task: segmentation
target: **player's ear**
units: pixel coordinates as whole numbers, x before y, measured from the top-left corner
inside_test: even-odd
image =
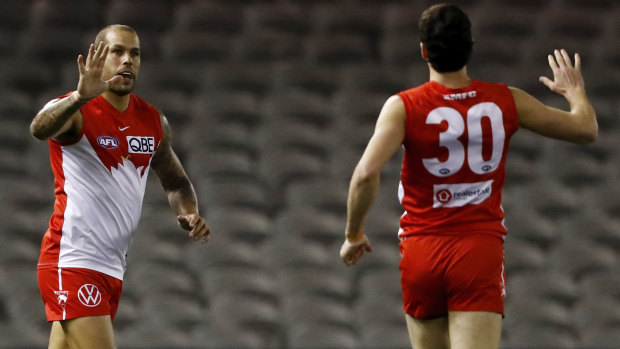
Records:
[[[420,45],[421,55],[424,61],[428,62],[428,53],[426,48],[423,42],[420,42]]]

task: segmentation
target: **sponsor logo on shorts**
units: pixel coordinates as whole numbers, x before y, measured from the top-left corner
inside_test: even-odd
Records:
[[[127,136],[128,150],[129,153],[146,154],[153,154],[155,150],[154,137],[131,136]]]
[[[103,136],[99,136],[97,139],[97,143],[103,148],[111,150],[117,148],[119,145],[119,140],[114,137],[105,135]]]
[[[493,179],[488,181],[474,183],[448,184],[434,185],[434,199],[433,208],[446,207],[461,207],[470,204],[480,204],[486,200],[491,196]]]
[[[90,307],[94,307],[98,306],[101,302],[102,296],[99,290],[96,285],[90,284],[83,284],[78,291],[78,298],[81,303],[85,306]]]

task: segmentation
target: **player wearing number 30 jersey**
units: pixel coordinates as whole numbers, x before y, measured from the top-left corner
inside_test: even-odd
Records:
[[[423,12],[419,20],[421,57],[428,63],[430,82],[389,97],[380,112],[374,132],[353,174],[349,189],[345,238],[339,254],[347,266],[355,265],[365,252],[371,252],[371,244],[364,231],[364,220],[378,192],[382,167],[403,146],[404,152],[399,197],[405,212],[401,218],[399,231],[401,259],[399,264],[404,309],[412,346],[416,349],[497,349],[499,345],[506,292],[504,272],[504,237],[507,233],[501,202],[501,194],[505,179],[505,161],[511,136],[521,127],[545,136],[581,144],[595,141],[598,131],[595,112],[586,95],[580,68],[580,56],[575,54],[574,66],[566,50],[556,50],[548,58],[554,80],[541,76],[540,81],[567,100],[570,106],[570,112],[547,106],[522,90],[501,84],[479,81],[469,77],[466,66],[474,45],[469,17],[454,5],[440,4],[432,6]]]
[[[401,221],[400,239],[414,234],[451,233],[472,231],[478,233],[505,234],[506,230],[502,222],[504,215],[501,205],[501,192],[505,179],[505,159],[510,138],[520,125],[513,97],[506,85],[474,80],[468,87],[457,89],[451,89],[433,81],[398,94],[405,106],[406,118],[404,147],[405,152],[402,170],[399,198],[405,211]]]

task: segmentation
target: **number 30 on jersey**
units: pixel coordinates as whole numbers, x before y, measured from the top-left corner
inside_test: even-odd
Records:
[[[433,110],[427,115],[426,124],[439,124],[446,120],[448,126],[447,130],[439,133],[439,146],[444,147],[448,150],[448,156],[445,161],[441,161],[437,158],[426,158],[422,160],[425,168],[432,174],[439,177],[446,177],[457,173],[467,161],[469,167],[475,174],[484,174],[496,171],[501,161],[505,142],[505,135],[502,110],[493,102],[484,102],[472,106],[468,111],[466,117],[466,125],[463,117],[456,109],[449,107],[440,107]],[[489,160],[483,160],[482,147],[483,132],[482,123],[482,118],[488,118],[490,122],[492,135],[492,154]],[[468,134],[467,150],[459,139],[467,128]]]

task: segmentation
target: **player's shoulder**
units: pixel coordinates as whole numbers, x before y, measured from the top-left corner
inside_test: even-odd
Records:
[[[397,95],[404,95],[415,94],[426,90],[430,88],[431,86],[430,81],[427,81],[427,82],[408,88],[397,93]]]

